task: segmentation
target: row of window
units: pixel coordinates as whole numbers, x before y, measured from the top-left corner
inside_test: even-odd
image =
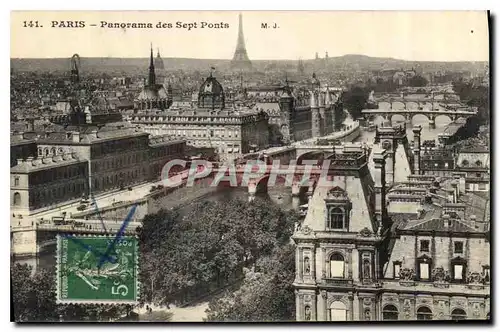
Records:
[[[234,117],[221,115],[220,117],[180,117],[176,116],[170,117],[172,116],[160,117],[145,117],[147,116],[139,117],[134,117],[132,121],[161,122],[183,122],[204,123],[209,122],[232,123],[238,123],[241,119]],[[178,126],[182,124],[173,124],[173,126]],[[214,113],[213,115],[218,115]]]
[[[328,312],[329,317],[328,318],[329,321],[347,321],[347,309],[344,303],[339,301],[335,301],[330,306]],[[383,320],[389,321],[394,320],[399,320],[399,311],[396,306],[389,304],[384,306],[382,312]],[[421,306],[417,310],[416,315],[417,320],[433,320],[433,312],[429,307]],[[463,309],[455,308],[451,313],[451,320],[463,320],[467,319],[467,313]],[[305,306],[305,312],[304,317],[307,322],[311,320],[311,306]],[[364,320],[372,320],[370,310],[366,310],[364,313]]]
[[[454,241],[454,249],[453,253],[456,254],[463,254],[464,252],[464,243],[461,241]],[[425,253],[430,253],[430,241],[428,240],[420,240],[420,252]]]
[[[115,187],[127,185],[134,181],[138,179],[140,174],[138,169],[134,169],[136,170],[131,170],[124,173],[117,174],[105,176],[94,179],[93,184],[93,190],[99,190],[111,187]],[[146,177],[147,173],[145,168],[142,168],[142,178]]]
[[[37,191],[30,193],[28,202],[30,207],[34,207],[50,205],[57,201],[65,200],[69,199],[73,197],[79,197],[83,192],[86,184],[80,183],[76,183],[69,184],[69,183],[61,187],[44,190]],[[15,192],[13,196],[13,206],[20,206],[23,204],[20,192]]]
[[[468,160],[464,159],[461,164],[464,168],[465,167],[471,166],[471,164]],[[477,167],[482,167],[483,165],[483,163],[479,160],[478,160],[473,164]]]
[[[431,275],[432,267],[432,260],[424,256],[418,259],[417,264],[417,269],[416,274],[414,278],[421,281],[439,281],[456,282],[461,283],[466,282],[467,264],[465,260],[460,258],[455,258],[451,260],[451,273],[448,277],[444,275],[439,277],[439,280],[434,276]],[[402,262],[398,261],[393,262],[394,279],[407,278],[402,273]],[[489,282],[490,274],[490,270],[489,266],[483,266],[483,276],[485,282]]]
[[[393,305],[385,305],[382,312],[383,316],[383,320],[399,320],[399,312],[397,308]],[[417,320],[433,320],[433,313],[431,309],[425,306],[422,306],[417,309]],[[451,320],[463,320],[467,319],[467,313],[463,309],[457,308],[451,312]]]
[[[62,154],[64,153],[64,149],[61,147],[57,148],[53,147],[49,149],[48,147],[44,148],[39,147],[38,150],[38,156],[41,157],[48,157],[49,155],[54,156],[56,155],[56,150],[57,152],[57,154]]]
[[[81,177],[85,176],[86,172],[86,164],[81,164],[77,166],[62,167],[41,171],[30,174],[29,184],[32,185],[45,184],[50,182],[64,179],[68,179],[76,177]],[[15,184],[17,187],[18,183],[15,179]]]
[[[345,270],[346,265],[345,260],[342,254],[338,253],[333,253],[330,257],[328,261],[329,268],[328,275],[325,277],[331,278],[346,279],[346,274],[345,276],[346,268]],[[363,279],[369,279],[373,278],[373,272],[372,265],[369,253],[363,253],[360,274]],[[305,257],[303,267],[304,275],[309,275],[312,273],[311,269],[311,265],[309,257]]]

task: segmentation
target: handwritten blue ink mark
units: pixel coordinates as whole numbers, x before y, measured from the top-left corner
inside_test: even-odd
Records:
[[[130,222],[138,205],[134,205],[129,212],[126,217],[114,239],[108,246],[105,253],[103,254],[100,252],[82,242],[81,240],[71,235],[67,234],[63,234],[62,236],[71,240],[78,244],[98,257],[99,257],[98,269],[100,269],[103,263],[107,261],[111,263],[116,263],[116,257],[110,256],[110,252],[114,252],[114,248],[116,244],[122,237],[126,228]]]
[[[93,194],[94,193],[91,193],[91,197],[92,201],[94,204],[94,208],[101,222],[102,228],[103,228],[106,233],[107,231],[107,229],[106,228],[98,207],[97,203]]]
[[[127,226],[131,220],[134,214],[137,207],[135,204],[129,212],[121,226],[113,241],[108,247],[104,255],[105,256],[101,256],[98,266],[98,268],[100,268],[107,258],[108,254],[109,255],[110,251],[114,250],[114,247],[116,243],[122,237]]]

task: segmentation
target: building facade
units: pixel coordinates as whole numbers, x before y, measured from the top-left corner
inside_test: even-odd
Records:
[[[333,183],[328,187],[316,185],[310,196],[306,217],[292,237],[296,244],[296,274],[294,285],[296,292],[296,316],[298,321],[345,321],[490,319],[490,233],[489,199],[465,190],[465,175],[456,173],[454,178],[441,180],[429,175],[409,175],[406,182],[396,183],[386,196],[387,152],[383,150],[371,152],[374,165],[371,175],[367,165],[369,160],[366,150],[355,151],[337,151],[334,155],[337,160],[328,172]]]
[[[327,135],[336,131],[340,130],[345,117],[341,97],[341,91],[337,89],[333,89],[326,87],[322,88],[318,79],[314,75],[308,92],[309,98],[309,103],[304,105],[303,98],[299,98],[298,93],[287,85],[284,89],[279,100],[280,113],[280,120],[278,123],[285,142],[293,142]]]
[[[138,126],[144,131],[156,135],[168,135],[174,139],[181,139],[186,141],[189,146],[215,148],[222,159],[236,158],[246,153],[263,149],[268,147],[269,143],[268,115],[264,112],[244,107],[235,107],[227,104],[223,87],[211,73],[210,75],[200,87],[198,93],[193,96],[193,102],[188,106],[173,106],[166,110],[155,110],[139,111],[129,117],[131,123]]]
[[[12,167],[10,173],[11,210],[14,214],[21,213],[28,213],[29,211],[38,209],[81,198],[87,192],[88,186],[88,164],[86,160],[80,160],[75,153],[71,154],[63,153],[65,154],[57,154],[39,158],[29,157],[26,159],[19,159],[16,166]]]

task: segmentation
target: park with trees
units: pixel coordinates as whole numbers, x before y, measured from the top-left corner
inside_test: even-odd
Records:
[[[147,215],[143,221],[143,226],[139,229],[140,253],[139,263],[140,299],[139,306],[152,305],[158,306],[185,305],[202,298],[210,299],[207,321],[250,321],[266,319],[281,320],[294,320],[295,300],[292,285],[295,272],[295,259],[294,246],[290,239],[299,216],[297,212],[283,209],[259,197],[251,203],[236,199],[217,201],[204,200],[170,210],[162,210],[155,214]],[[34,272],[29,265],[14,264],[11,268],[14,317],[16,321],[25,322],[56,321],[103,321],[130,320],[138,308],[128,305],[110,305],[56,304],[55,270],[40,269]],[[236,304],[227,307],[227,302]]]

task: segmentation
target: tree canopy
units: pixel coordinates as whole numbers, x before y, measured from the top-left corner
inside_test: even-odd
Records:
[[[262,200],[257,200],[251,203],[239,200],[227,201],[206,201],[192,204],[186,214],[182,214],[177,211],[161,211],[156,214],[146,216],[140,236],[141,250],[141,260],[142,301],[162,305],[185,303],[198,297],[235,282],[243,277],[243,268],[252,264],[260,257],[271,254],[274,248],[288,242],[298,216],[295,212],[285,211]]]
[[[369,92],[367,89],[357,86],[356,86],[345,92],[343,96],[344,106],[349,112],[354,119],[360,117],[362,113],[360,112],[365,108],[367,101]]]
[[[102,305],[56,304],[56,292],[55,271],[42,269],[33,273],[32,267],[27,265],[16,264],[11,267],[12,293],[14,318],[16,322],[32,322],[75,321],[103,321],[112,320],[125,315],[131,310],[131,306],[121,305],[106,306]]]
[[[245,278],[241,287],[234,292],[227,291],[223,296],[216,298],[210,302],[207,311],[207,321],[251,322],[256,321],[293,321],[295,317],[295,295],[293,285],[295,274],[295,245],[287,244],[274,249],[272,255],[260,258],[256,263],[255,269],[245,271]]]
[[[428,80],[424,77],[420,75],[415,75],[408,80],[408,85],[412,87],[422,87],[427,85],[428,84]]]

